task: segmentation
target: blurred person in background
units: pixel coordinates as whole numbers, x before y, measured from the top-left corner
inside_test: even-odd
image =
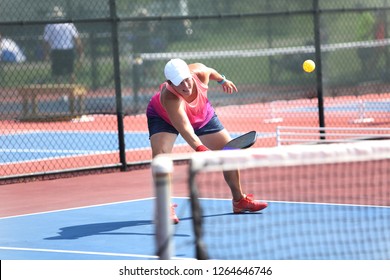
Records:
[[[43,35],[44,43],[45,59],[48,60],[50,55],[51,63],[51,68],[53,77],[56,82],[63,82],[74,83],[75,79],[74,66],[77,54],[79,59],[81,59],[83,52],[83,47],[78,31],[73,23],[52,23],[45,26]],[[50,17],[53,19],[60,20],[64,18],[65,15],[61,7],[55,6]]]

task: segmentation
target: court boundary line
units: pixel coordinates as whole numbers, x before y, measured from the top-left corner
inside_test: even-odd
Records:
[[[156,255],[142,255],[138,254],[116,253],[101,252],[85,251],[66,250],[50,249],[31,248],[15,247],[8,247],[0,246],[0,250],[22,251],[36,252],[53,253],[79,254],[84,255],[95,255],[104,256],[125,257],[142,258],[157,259],[158,261],[159,257]],[[194,258],[173,257],[170,259],[175,260],[194,260]]]
[[[30,216],[37,215],[55,213],[60,212],[77,210],[95,207],[99,207],[113,205],[133,202],[150,200],[154,200],[156,197],[149,197],[145,198],[139,199],[120,201],[84,206],[67,208],[55,210],[46,211],[17,215],[12,216],[0,217],[0,220]],[[359,207],[365,207],[386,208],[390,208],[390,206],[381,205],[361,204],[348,204],[336,203],[314,202],[310,202],[288,201],[266,200],[265,201],[272,203],[298,204],[304,204],[325,205],[336,206]],[[222,200],[231,201],[231,199],[219,198],[199,198],[199,200]],[[179,197],[173,196],[172,199],[177,199],[190,200],[190,197]]]
[[[96,156],[112,154],[118,155],[119,149],[116,150],[108,151],[100,151],[102,150],[96,151],[88,150],[87,149],[88,153],[77,154],[73,155],[55,156],[51,157],[47,157],[39,159],[21,161],[9,162],[3,162],[5,163],[0,162],[0,166],[8,165],[15,164],[13,165],[21,164],[38,162],[54,160],[63,159],[75,158],[80,157]],[[144,151],[150,150],[150,146],[147,147],[134,148],[132,149],[127,148],[126,147],[125,152],[129,152]],[[185,143],[181,143],[183,144],[175,144],[174,148],[175,147],[180,147],[188,145]],[[77,150],[69,150],[70,153]],[[62,150],[64,154],[66,150]],[[32,150],[28,150],[29,153]],[[49,152],[54,150],[48,150]],[[10,153],[16,153],[11,151]],[[0,149],[1,153],[2,149]]]
[[[60,153],[65,155],[58,155],[50,157],[45,157],[43,158],[26,160],[6,162],[0,162],[0,166],[8,165],[13,164],[19,164],[32,163],[52,160],[72,158],[97,155],[103,155],[114,154],[118,153],[119,149],[113,150],[78,150],[56,149],[29,149],[25,148],[21,149],[13,148],[0,148],[0,152],[11,153],[27,152],[32,153]],[[261,139],[272,138],[276,137],[276,132],[265,132],[257,131],[257,137]],[[150,150],[150,146],[144,146],[146,147],[132,148],[126,147],[125,152],[144,151]],[[76,133],[83,133],[86,131],[69,131],[57,130],[53,132]],[[186,142],[182,143],[178,142],[180,143],[175,143],[174,147],[184,147],[189,145]],[[240,135],[246,132],[238,132],[234,131],[229,133],[232,137]],[[133,131],[128,134],[139,133],[146,134],[148,138],[148,132],[143,132],[139,131],[135,132]],[[42,131],[37,132],[35,131],[32,133],[28,132],[24,134],[38,134],[42,132]],[[43,130],[43,133],[50,133],[54,131],[48,130]],[[98,131],[93,133],[106,133],[110,134],[113,132],[102,132]],[[184,141],[178,134],[177,140]],[[9,134],[12,135],[19,135],[24,133],[16,134]]]
[[[88,251],[63,250],[57,249],[46,249],[34,248],[12,247],[6,247],[0,246],[0,250],[22,251],[34,252],[55,253],[77,254],[86,255],[94,255],[105,256],[124,257],[145,258],[151,258],[156,259],[160,258],[158,256],[148,255],[131,254],[121,253],[96,252]]]
[[[261,201],[264,201],[272,203],[276,203],[293,204],[304,204],[323,205],[338,206],[357,207],[365,207],[384,208],[389,208],[390,210],[390,206],[382,205],[361,204],[351,204],[335,203],[317,202],[313,202],[287,201],[267,200],[258,199]],[[217,198],[199,198],[199,200],[226,200],[231,201],[231,199]],[[174,197],[177,198],[183,198],[184,200],[184,197]]]
[[[79,153],[85,154],[90,153],[106,153],[111,152],[113,151],[109,151],[93,150],[78,150],[58,149],[32,149],[24,148],[20,149],[14,148],[0,148],[0,152],[17,153],[31,152],[32,153],[50,153],[50,152],[62,154],[74,153],[78,154]]]
[[[38,212],[31,213],[4,217],[0,217],[0,220],[23,217],[31,216],[36,215],[47,214],[60,212],[77,210],[95,207],[99,207],[113,205],[133,202],[151,200],[155,200],[155,197],[148,197],[148,198],[120,201],[107,203],[97,204],[85,206],[66,208],[62,209]],[[386,208],[390,208],[390,206],[382,205],[360,204],[350,204],[336,203],[314,202],[309,202],[289,201],[267,200],[263,200],[272,203],[296,204],[303,204],[326,205],[335,206],[358,207],[363,207]],[[231,199],[223,198],[199,198],[199,200],[220,200],[231,201]],[[190,200],[190,197],[179,197],[173,196],[172,199]]]
[[[23,217],[37,215],[54,213],[66,211],[70,211],[83,209],[95,207],[99,207],[112,205],[126,203],[156,199],[153,197],[149,197],[147,198],[137,199],[113,202],[84,206],[67,208],[54,210],[38,212],[31,213],[18,215],[2,217],[0,217],[0,220]]]
[[[156,255],[142,255],[138,254],[116,253],[101,252],[85,251],[66,250],[52,249],[46,249],[34,248],[12,247],[8,247],[0,246],[0,250],[22,251],[34,252],[55,253],[75,254],[88,255],[108,256],[119,257],[129,257],[138,258],[143,259],[141,258],[154,259],[158,259],[160,258]],[[195,258],[186,258],[172,257],[173,260],[191,260]]]
[[[34,252],[57,253],[77,254],[88,255],[110,256],[117,257],[121,257],[144,258],[159,259],[158,255],[142,255],[136,254],[116,253],[100,252],[84,251],[66,250],[48,249],[34,248],[12,247],[0,246],[0,250],[25,251]],[[106,206],[127,203],[141,201],[152,200],[156,199],[153,197],[131,200],[107,203],[78,207],[67,208],[63,209],[48,211],[39,212],[20,215],[11,216],[5,217],[0,217],[0,220],[6,220],[6,219],[23,217],[37,215],[55,213],[83,209],[95,207]],[[187,259],[194,259],[192,258],[185,258],[173,257],[172,259],[182,260]]]
[[[0,166],[9,165],[13,165],[29,163],[40,162],[54,160],[62,159],[75,158],[88,156],[95,155],[102,155],[113,154],[113,153],[117,154],[119,150],[115,150],[113,151],[103,151],[105,152],[99,151],[90,151],[87,153],[71,155],[57,156],[41,158],[41,159],[28,160],[20,161],[8,162],[0,163]],[[129,151],[133,151],[135,150],[131,150]],[[29,152],[31,151],[30,149]],[[10,152],[13,153],[15,152]]]
[[[89,134],[97,133],[108,134],[112,134],[117,135],[117,131],[113,130],[82,130],[78,129],[76,130],[68,129],[70,130],[64,129],[39,129],[41,130],[33,129],[23,129],[19,131],[18,132],[15,128],[14,130],[6,134],[2,134],[5,136],[10,135],[10,136],[24,134],[42,134],[46,133],[61,134],[86,133],[85,134],[91,133]],[[147,131],[132,131],[128,132],[125,133],[143,133],[147,134]],[[0,132],[5,133],[3,132],[8,132],[7,129],[1,129]]]

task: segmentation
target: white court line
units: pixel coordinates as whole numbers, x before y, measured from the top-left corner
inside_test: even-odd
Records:
[[[31,149],[25,148],[21,149],[11,148],[2,148],[1,150],[0,148],[0,152],[22,153],[57,153],[61,154],[61,153],[65,154],[72,153],[96,153],[100,151],[95,150],[78,150],[54,149]]]
[[[45,249],[35,248],[12,247],[6,247],[0,246],[0,250],[24,251],[33,252],[55,253],[77,254],[86,255],[112,256],[115,257],[130,257],[134,258],[155,259],[159,259],[159,257],[155,255],[146,255],[134,254],[118,253],[98,252],[86,251],[64,250]],[[170,259],[174,260],[178,260],[195,259],[193,258],[173,257]]]
[[[23,217],[37,215],[53,213],[76,210],[89,208],[105,206],[134,202],[148,200],[156,199],[153,197],[149,197],[151,198],[146,198],[140,199],[130,200],[114,202],[109,203],[97,204],[85,206],[69,208],[60,209],[56,210],[47,211],[31,213],[19,215],[3,217],[0,217],[0,220],[8,219],[13,218]]]
[[[118,151],[119,150],[114,150],[112,151],[103,151],[105,152],[99,151],[90,151],[87,153],[77,154],[73,154],[62,156],[55,156],[42,158],[30,160],[16,161],[6,162],[2,162],[1,161],[0,166],[5,165],[13,164],[30,163],[39,162],[48,160],[63,159],[68,158],[72,158],[83,157],[91,155],[101,155],[117,153]],[[49,152],[53,151],[54,150],[49,150]],[[31,150],[28,150],[28,152],[31,152]],[[1,152],[1,148],[0,150]]]
[[[380,205],[372,205],[366,204],[368,205],[362,204],[350,204],[336,203],[316,202],[309,202],[289,201],[280,201],[264,200],[258,199],[261,201],[265,201],[269,203],[274,203],[293,204],[299,204],[318,205],[322,205],[337,206],[356,207],[365,207],[384,208],[389,208],[390,210],[390,206]],[[199,198],[199,200],[226,200],[231,201],[231,199],[215,198]]]
[[[43,249],[30,248],[14,247],[4,247],[0,246],[0,250],[24,251],[33,252],[57,253],[75,254],[88,255],[110,256],[119,257],[128,257],[139,258],[158,259],[158,256],[146,255],[131,254],[121,253],[115,253],[99,252],[83,251],[65,250]]]
[[[142,259],[158,259],[158,256],[152,255],[129,254],[125,253],[116,253],[100,252],[86,251],[64,250],[45,249],[37,248],[10,247],[9,247],[0,246],[0,250],[22,251],[31,252],[56,253],[74,254],[83,255],[112,256],[110,257],[126,257]],[[148,200],[155,199],[153,196],[152,198],[148,198],[133,200],[129,200],[125,201],[94,205],[57,210],[27,214],[23,215],[0,218],[0,220],[10,218],[27,216],[58,212],[81,209],[95,207],[118,204],[131,202]],[[266,201],[272,203],[280,203],[303,204],[326,205],[357,207],[369,207],[386,208],[390,208],[390,206],[365,205],[349,204],[324,203],[310,202],[302,202],[280,201]],[[231,199],[205,198],[200,198],[200,200],[222,200],[231,201]],[[172,197],[172,199],[182,199],[189,200],[189,197]],[[171,259],[178,259],[176,260],[185,259],[194,259],[192,258],[182,258],[174,257]]]
[[[148,198],[122,201],[107,203],[84,206],[79,207],[67,208],[55,210],[39,212],[25,214],[12,216],[0,217],[0,220],[30,216],[44,214],[54,213],[68,211],[83,209],[97,207],[113,205],[141,201],[150,200],[154,200],[156,197],[150,197]],[[297,204],[301,204],[324,205],[338,206],[359,207],[365,207],[386,208],[390,208],[390,206],[373,205],[353,204],[331,203],[309,202],[287,201],[280,201],[264,200],[270,203],[274,203]],[[231,199],[215,198],[199,198],[199,200],[222,200],[231,201]],[[190,197],[172,197],[172,199],[190,200]]]
[[[76,254],[87,255],[111,256],[116,257],[129,257],[134,258],[155,259],[159,259],[159,257],[155,255],[143,255],[135,254],[117,253],[97,252],[85,251],[63,250],[46,249],[34,248],[10,247],[0,246],[0,250],[24,251],[33,252],[56,253]],[[21,217],[59,212],[83,209],[95,207],[112,205],[132,202],[149,200],[156,199],[153,197],[147,198],[141,199],[131,200],[116,202],[86,206],[63,209],[50,211],[40,212],[14,216],[4,217],[0,218],[1,221],[5,219]],[[174,257],[171,259],[194,259],[192,258],[182,258]]]

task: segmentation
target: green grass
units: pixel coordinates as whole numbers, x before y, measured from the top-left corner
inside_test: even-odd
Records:
[[[164,52],[178,52],[227,50],[231,49],[242,50],[267,49],[270,43],[269,31],[272,35],[272,47],[303,46],[308,39],[313,40],[313,25],[309,15],[294,16],[240,20],[239,18],[228,21],[219,21],[213,20],[200,22],[194,21],[194,35],[179,41],[172,42]],[[205,59],[200,61],[222,72],[230,77],[234,77],[235,82],[241,84],[260,84],[265,85],[272,84],[285,85],[312,84],[314,75],[303,75],[298,71],[287,71],[281,56],[275,56],[273,60],[269,57],[245,58],[225,58]],[[95,88],[104,87],[113,87],[114,83],[112,55],[111,56],[112,45],[110,39],[100,40],[95,46],[91,46],[90,42],[86,41],[85,58],[76,72],[78,82],[86,86]],[[356,49],[348,49],[323,55],[323,71],[332,84],[338,85],[349,84],[359,82],[360,76],[360,61],[356,54]],[[21,64],[1,64],[0,77],[1,85],[7,87],[14,87],[29,84],[51,81],[50,62],[28,62]],[[322,15],[329,35],[327,43],[334,43],[353,42],[355,38],[355,30],[359,16],[358,12],[350,14],[340,14]],[[132,53],[121,53],[121,78],[124,86],[132,86],[132,63],[126,59]],[[157,61],[154,66],[159,70],[154,78],[164,80],[163,73],[164,61]],[[90,47],[96,47],[96,63],[92,63]],[[191,63],[199,60],[187,60]],[[299,62],[294,62],[299,69]]]

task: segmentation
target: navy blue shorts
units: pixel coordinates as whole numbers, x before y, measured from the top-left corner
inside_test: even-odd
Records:
[[[54,49],[56,50],[52,50],[51,54],[52,66],[52,74],[55,75],[67,75],[72,74],[74,70],[74,66],[75,54],[73,49],[60,50]]]
[[[177,135],[180,133],[175,129],[175,128],[160,117],[156,116],[149,116],[147,117],[148,121],[149,137],[156,133],[163,132],[173,133]],[[195,134],[198,136],[215,133],[220,131],[224,129],[224,127],[218,118],[218,117],[215,113],[214,115],[207,124],[203,127],[199,129],[195,130]]]

